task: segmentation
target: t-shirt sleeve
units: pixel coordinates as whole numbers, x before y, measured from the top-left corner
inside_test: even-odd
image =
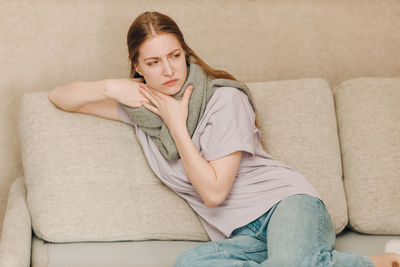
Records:
[[[205,159],[209,161],[223,157],[237,151],[243,151],[254,155],[255,147],[254,135],[256,134],[255,117],[253,109],[246,94],[235,88],[219,88],[214,94],[209,103],[211,107],[205,114],[206,124],[200,136],[200,151]],[[213,97],[216,97],[215,101],[211,101]]]
[[[135,124],[131,118],[129,116],[127,112],[123,108],[121,103],[117,102],[117,107],[119,118],[120,118],[122,122],[133,125],[134,126]]]

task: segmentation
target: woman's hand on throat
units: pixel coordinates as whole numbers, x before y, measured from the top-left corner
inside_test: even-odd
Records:
[[[172,137],[175,138],[174,136],[177,135],[183,131],[187,131],[186,123],[188,114],[188,105],[191,94],[193,90],[193,86],[189,85],[185,90],[182,99],[178,100],[171,96],[158,91],[150,87],[145,84],[140,84],[139,92],[143,94],[144,97],[148,99],[151,103],[143,102],[142,103],[143,106],[154,113],[160,116],[168,128]]]

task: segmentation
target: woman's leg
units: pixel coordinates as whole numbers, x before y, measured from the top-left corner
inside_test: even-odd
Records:
[[[277,205],[274,205],[271,209],[257,219],[250,223],[234,230],[229,238],[218,242],[208,242],[185,252],[178,257],[174,266],[216,266],[220,267],[229,266],[244,266],[242,267],[258,266],[267,259],[267,249],[265,229]]]
[[[267,255],[265,242],[256,239],[250,235],[249,235],[243,233],[221,241],[213,242],[208,242],[186,251],[178,257],[174,265],[175,267],[200,266],[198,267],[210,266],[210,267],[214,266],[223,267],[227,266],[231,267],[248,266],[253,266],[254,263],[257,266],[266,259],[266,255]]]
[[[284,266],[325,267],[331,266],[356,267],[374,267],[373,261],[368,257],[351,251],[339,252],[334,250],[336,236],[332,224],[331,219],[323,203],[316,198],[306,195],[295,195],[284,199],[277,206],[271,218],[267,228],[267,237],[268,259],[260,265],[270,267]]]
[[[208,242],[185,252],[178,257],[175,266],[235,266],[296,267],[326,267],[330,266],[359,267],[376,267],[391,267],[392,260],[399,260],[400,254],[387,254],[368,257],[351,251],[339,252],[334,250],[336,236],[332,224],[331,219],[323,203],[316,198],[306,195],[293,195],[281,201],[258,219],[234,231],[229,239],[217,242]]]

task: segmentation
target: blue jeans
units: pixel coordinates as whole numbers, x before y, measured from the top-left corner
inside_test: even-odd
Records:
[[[330,266],[357,267],[374,267],[373,261],[368,257],[351,251],[339,252],[334,250],[336,237],[330,217],[324,204],[318,199],[308,195],[293,195],[284,199],[275,205],[262,216],[250,223],[234,230],[229,238],[221,241],[207,242],[185,252],[178,257],[175,263],[174,267],[187,266],[215,266],[219,267],[228,266],[246,266],[287,267],[298,266],[311,267],[315,266],[326,267]]]

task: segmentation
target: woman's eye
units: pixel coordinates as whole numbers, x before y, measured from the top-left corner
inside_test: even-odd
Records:
[[[147,64],[150,66],[154,65],[158,63],[158,61],[152,61]]]
[[[180,53],[177,54],[176,55],[175,53],[174,58],[178,58],[180,55]]]

